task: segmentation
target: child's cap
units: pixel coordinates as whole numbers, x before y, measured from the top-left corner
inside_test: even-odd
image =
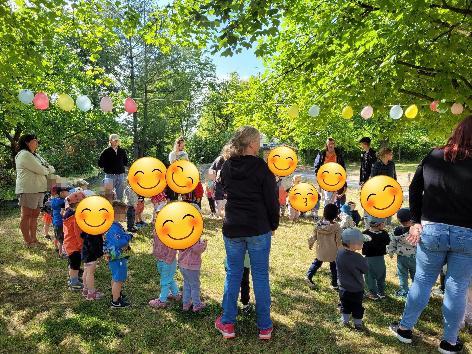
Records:
[[[411,220],[411,213],[409,208],[401,208],[397,213],[397,217],[400,222],[406,222]]]
[[[78,203],[87,197],[85,195],[83,192],[79,191],[77,192],[75,192],[66,197],[66,201],[70,204],[74,204]]]
[[[361,244],[364,242],[364,236],[360,231],[360,230],[353,228],[348,228],[342,231],[342,242],[349,245],[350,244],[354,243]]]
[[[369,223],[371,226],[375,226],[381,224],[381,223],[385,223],[385,219],[383,218],[378,218],[373,216],[369,216],[368,219]]]
[[[346,213],[344,214],[349,214],[351,211],[351,207],[347,204],[345,204],[341,206],[341,212]]]

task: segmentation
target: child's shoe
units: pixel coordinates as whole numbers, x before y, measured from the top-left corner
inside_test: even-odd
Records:
[[[160,299],[159,298],[155,298],[157,299],[150,300],[148,304],[151,306],[151,307],[160,309],[161,308],[166,308],[168,303],[160,301]]]
[[[189,304],[183,304],[182,309],[182,310],[186,312],[189,311],[192,306],[192,303],[187,303]]]
[[[82,296],[87,297],[88,293],[88,289],[84,286],[82,290]]]
[[[176,295],[168,294],[170,295],[166,298],[169,300],[172,300],[178,302],[180,302],[182,299],[182,295],[183,294],[179,293]]]
[[[307,277],[305,277],[304,280],[306,284],[311,288],[309,289],[315,289],[316,287],[312,280],[311,280]]]
[[[221,322],[222,316],[219,316],[215,321],[215,328],[222,334],[224,339],[230,339],[235,338],[235,335],[234,324],[224,324]]]
[[[259,331],[259,339],[262,340],[269,340],[271,339],[271,335],[273,330],[272,326],[271,328]]]
[[[69,290],[74,291],[79,291],[83,289],[83,284],[79,282],[75,283],[70,283],[69,286]]]
[[[374,301],[378,301],[380,298],[377,294],[370,292],[369,292],[364,296],[367,298]]]
[[[129,303],[122,298],[120,297],[115,303],[112,299],[111,304],[111,308],[125,308],[130,306],[130,303]]]
[[[387,296],[383,293],[379,293],[376,295],[380,298],[378,299],[385,299],[386,297]]]
[[[96,290],[93,292],[88,292],[87,297],[86,295],[86,300],[92,301],[101,299],[104,295],[102,292]],[[124,302],[126,300],[121,297],[121,298]]]
[[[359,324],[354,324],[354,329],[357,331],[362,332],[366,332],[367,330],[364,324],[362,323],[357,323]]]
[[[193,312],[196,313],[201,312],[206,306],[206,304],[202,302],[200,304],[196,305],[193,306]]]

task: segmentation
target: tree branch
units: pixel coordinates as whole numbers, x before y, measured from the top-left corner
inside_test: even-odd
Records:
[[[445,0],[443,0],[442,3],[443,4],[432,4],[431,3],[430,8],[434,8],[445,9],[450,10],[450,11],[465,15],[466,16],[472,16],[472,10],[468,9],[460,8],[448,5]]]
[[[406,89],[400,88],[398,91],[398,92],[403,93],[419,98],[425,99],[431,101],[435,100],[434,99],[434,98],[424,94],[412,91]]]

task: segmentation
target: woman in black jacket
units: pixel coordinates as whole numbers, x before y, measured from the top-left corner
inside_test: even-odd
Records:
[[[265,162],[257,156],[260,148],[260,134],[258,130],[249,126],[244,126],[236,131],[229,143],[229,159],[223,164],[220,174],[221,181],[227,197],[223,227],[223,233],[227,259],[227,269],[222,307],[224,313],[215,320],[215,328],[220,331],[225,339],[235,337],[234,326],[237,314],[237,301],[244,268],[244,258],[247,249],[249,254],[256,301],[256,313],[260,339],[266,340],[271,339],[272,325],[270,314],[269,255],[270,251],[272,234],[277,229],[279,222],[279,207],[275,176],[271,172]]]
[[[443,303],[444,333],[439,348],[440,353],[456,353],[461,351],[463,346],[458,339],[459,327],[464,315],[467,290],[472,276],[472,116],[468,116],[457,126],[445,146],[434,149],[426,156],[418,167],[409,189],[409,199],[413,225],[410,229],[409,241],[417,245],[415,279],[409,291],[403,315],[400,323],[394,323],[389,327],[399,340],[405,343],[411,343],[412,331],[429,300],[431,290],[444,264],[448,264],[445,279],[445,293]]]

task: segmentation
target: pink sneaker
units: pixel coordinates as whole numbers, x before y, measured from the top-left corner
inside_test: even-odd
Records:
[[[95,290],[94,292],[88,292],[86,299],[90,301],[97,300],[101,299],[104,295],[105,294],[99,291]]]
[[[182,299],[182,295],[183,294],[179,293],[176,295],[168,294],[170,295],[166,298],[169,300],[172,300],[178,302],[180,302]]]
[[[161,302],[159,298],[155,298],[157,299],[150,300],[148,304],[152,307],[155,308],[165,308],[167,307],[167,303],[165,302]]]
[[[271,335],[273,330],[272,326],[271,328],[259,331],[259,339],[262,340],[269,340],[271,339]]]
[[[202,302],[200,304],[193,306],[193,312],[196,313],[201,312],[206,306],[206,304]]]
[[[234,324],[223,324],[221,321],[222,316],[219,316],[215,321],[215,328],[222,334],[224,339],[230,339],[235,338]]]
[[[182,306],[183,311],[187,312],[188,311],[189,311],[192,306],[192,303],[187,303],[189,304],[183,304],[183,308]]]
[[[85,297],[87,297],[88,293],[88,289],[84,287],[82,290],[82,295]]]

